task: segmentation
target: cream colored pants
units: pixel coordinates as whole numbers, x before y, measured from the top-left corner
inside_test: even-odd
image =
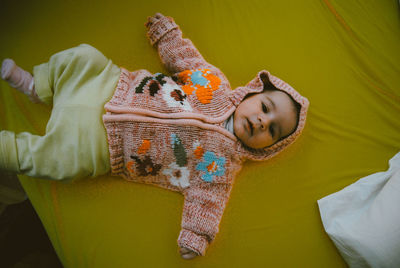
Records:
[[[52,112],[43,137],[24,132],[18,134],[8,131],[0,131],[0,169],[12,171],[34,177],[56,180],[71,180],[86,177],[92,177],[108,173],[110,169],[107,136],[102,120],[104,110],[103,106],[112,96],[120,75],[120,68],[115,65],[101,53],[93,47],[84,44],[58,53],[52,56],[48,62],[34,67],[34,77],[35,89],[40,99],[47,104],[53,105]]]

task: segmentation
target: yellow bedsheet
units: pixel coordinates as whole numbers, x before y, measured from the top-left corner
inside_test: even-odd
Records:
[[[192,40],[206,59],[224,72],[234,87],[246,84],[262,68],[286,81],[308,98],[311,103],[307,125],[303,135],[296,144],[279,156],[269,162],[248,162],[237,179],[220,227],[220,232],[204,257],[199,257],[192,261],[184,261],[179,256],[176,241],[180,226],[183,198],[179,194],[151,186],[126,182],[118,178],[104,177],[66,184],[20,176],[20,180],[41,219],[60,258],[65,267],[297,267],[345,267],[344,262],[323,229],[316,201],[324,196],[337,191],[366,175],[387,169],[387,162],[400,148],[400,31],[399,4],[397,0],[363,1],[331,0],[278,1],[241,0],[173,1],[148,0],[144,1],[77,1],[21,1],[3,0],[0,4],[0,60],[9,57],[30,71],[34,65],[47,61],[51,54],[82,43],[88,43],[96,47],[117,64],[131,70],[142,68],[155,72],[165,72],[155,51],[146,40],[144,24],[147,16],[159,12],[174,17],[186,36]],[[1,81],[0,86],[0,129],[44,134],[50,108],[43,105],[36,105]]]

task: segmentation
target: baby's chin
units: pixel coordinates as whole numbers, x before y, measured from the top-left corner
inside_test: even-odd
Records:
[[[251,141],[248,139],[241,139],[239,138],[240,141],[245,145],[250,148],[255,149],[263,149],[273,145],[273,142],[272,144],[266,143],[268,144],[262,143],[264,144],[256,143],[255,143]]]
[[[247,139],[244,138],[240,138],[240,137],[236,135],[236,136],[242,143],[243,144],[247,147],[254,149],[260,149],[264,147],[258,147],[256,146]]]

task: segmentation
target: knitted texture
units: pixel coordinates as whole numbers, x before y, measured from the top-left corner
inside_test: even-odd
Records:
[[[148,30],[148,36],[152,44],[157,47],[161,60],[169,71],[174,74],[170,77],[160,73],[152,74],[145,70],[130,72],[121,67],[121,75],[113,97],[105,106],[106,112],[103,119],[108,135],[111,169],[113,175],[123,176],[126,180],[151,184],[182,193],[184,197],[181,230],[178,240],[179,246],[190,249],[203,256],[208,246],[214,239],[219,229],[219,225],[231,191],[234,180],[245,159],[263,160],[271,157],[282,150],[295,140],[303,129],[308,105],[308,101],[297,93],[292,87],[265,71],[259,73],[257,77],[246,86],[232,91],[228,81],[222,72],[217,68],[205,61],[190,40],[182,38],[182,33],[171,17],[165,17],[150,26]],[[286,92],[302,105],[299,124],[295,132],[286,139],[268,148],[256,150],[247,148],[231,133],[222,126],[225,120],[234,113],[237,106],[248,93],[262,92],[265,78],[269,79],[277,88]]]

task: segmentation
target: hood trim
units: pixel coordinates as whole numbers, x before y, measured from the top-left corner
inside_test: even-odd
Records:
[[[276,88],[290,95],[301,107],[299,115],[299,121],[295,131],[290,135],[284,139],[268,147],[260,149],[256,149],[250,148],[243,144],[242,142],[238,141],[238,147],[237,149],[240,153],[241,157],[256,161],[261,161],[268,160],[282,151],[297,140],[304,128],[306,120],[307,113],[309,106],[309,100],[298,93],[295,89],[285,82],[272,74],[265,70],[263,70],[258,73],[256,77],[252,80],[244,87],[239,87],[232,91],[230,98],[233,104],[237,107],[248,94],[262,92],[264,88],[264,82],[269,82]],[[264,80],[268,77],[268,81]]]

